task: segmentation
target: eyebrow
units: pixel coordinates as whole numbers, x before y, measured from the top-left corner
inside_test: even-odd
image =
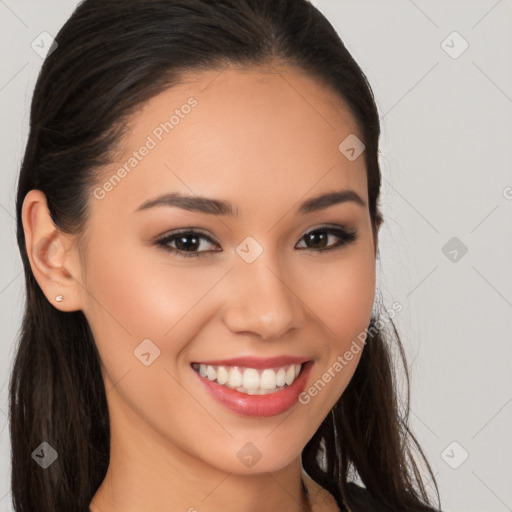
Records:
[[[230,216],[239,217],[239,210],[228,202],[221,200],[200,196],[188,196],[177,192],[175,193],[167,193],[146,201],[139,206],[135,211],[142,211],[159,206],[175,207],[190,211],[216,215]],[[362,207],[366,207],[366,203],[355,191],[348,189],[330,192],[309,199],[303,202],[298,208],[297,213],[302,215],[322,210],[334,205],[342,203],[351,202],[356,204]]]

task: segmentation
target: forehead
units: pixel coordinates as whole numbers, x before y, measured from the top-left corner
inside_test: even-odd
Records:
[[[314,196],[318,192],[345,187],[355,189],[362,198],[367,198],[364,156],[351,162],[340,151],[339,144],[352,134],[362,139],[357,123],[340,96],[297,68],[272,66],[264,68],[227,69],[185,73],[178,84],[153,97],[127,121],[128,130],[115,161],[104,171],[103,182],[124,167],[123,177],[108,191],[108,200],[121,208],[133,210],[144,200],[163,192],[174,191],[208,195],[226,199],[235,204],[243,211],[243,204],[250,205],[259,198],[264,203],[295,203],[310,191]]]

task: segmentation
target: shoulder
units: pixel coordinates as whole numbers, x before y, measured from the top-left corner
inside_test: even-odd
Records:
[[[340,512],[340,510],[348,510],[348,512],[389,512],[384,510],[366,489],[357,485],[352,482],[348,483],[345,490],[346,494],[346,501],[345,508],[340,509],[335,499],[330,493],[314,480],[303,470],[303,479],[309,496],[311,506],[313,512]]]
[[[352,482],[348,482],[345,489],[346,499],[345,508],[340,509],[350,512],[386,512],[365,488],[359,486]],[[305,486],[310,497],[310,501],[313,512],[341,512],[334,497],[325,489],[308,475],[303,468],[302,474]]]
[[[349,512],[390,512],[392,509],[382,504],[365,488],[360,486],[353,482],[347,482],[345,489],[346,500]],[[441,512],[440,510],[432,508],[426,505],[418,505],[417,510],[436,512]]]
[[[345,490],[350,512],[387,512],[388,509],[385,509],[373,496],[366,488],[360,486],[353,482],[348,482]]]
[[[303,468],[302,475],[312,512],[339,512],[340,510],[335,499],[332,495],[309,476]]]
[[[342,511],[355,512],[390,512],[390,508],[385,506],[380,502],[365,488],[351,481],[346,483],[343,502],[344,507],[340,509],[334,497],[330,493],[314,480],[303,470],[303,480],[309,496],[312,509],[313,512],[338,512]],[[425,506],[420,510],[434,510]]]

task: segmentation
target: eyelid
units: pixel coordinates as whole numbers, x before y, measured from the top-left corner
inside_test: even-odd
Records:
[[[358,238],[357,230],[347,228],[346,226],[339,224],[323,224],[316,227],[309,228],[308,230],[303,233],[298,242],[299,244],[307,234],[319,231],[324,231],[331,235],[335,236],[340,240],[336,243],[323,249],[316,249],[304,248],[304,250],[308,250],[312,253],[320,253],[337,249],[347,245],[354,241]]]
[[[222,252],[222,249],[218,250],[200,251],[196,252],[192,251],[183,251],[169,246],[168,244],[174,241],[180,235],[186,234],[189,235],[196,235],[201,239],[205,239],[214,244],[220,246],[216,239],[203,231],[201,228],[189,227],[185,228],[181,228],[167,233],[157,239],[155,243],[158,246],[169,252],[177,254],[178,256],[187,257],[196,257],[210,255],[216,252]]]
[[[305,230],[301,236],[302,237],[306,234],[313,231],[317,231],[323,229],[336,229],[344,231],[348,233],[355,230],[350,229],[348,226],[338,223],[324,223],[316,226],[309,227],[306,231]]]
[[[163,235],[157,238],[157,242],[159,241],[166,240],[171,238],[176,237],[182,234],[192,234],[199,235],[204,238],[218,245],[220,245],[216,238],[211,235],[207,232],[200,228],[192,227],[185,228],[179,228],[175,230],[172,230]]]
[[[185,251],[177,249],[168,245],[169,243],[174,241],[178,236],[183,234],[190,235],[196,235],[200,238],[205,239],[214,244],[220,246],[219,242],[200,228],[190,227],[178,229],[167,233],[157,239],[156,244],[166,250],[183,257],[194,257],[210,255],[216,252],[222,252],[222,249],[218,250],[200,251]],[[312,249],[307,247],[299,249],[314,253],[319,253],[336,250],[349,244],[357,239],[357,232],[354,228],[352,230],[341,224],[331,224],[327,223],[309,228],[301,235],[296,245],[302,241],[307,234],[319,231],[326,231],[329,235],[333,235],[339,239],[337,243],[322,249]]]

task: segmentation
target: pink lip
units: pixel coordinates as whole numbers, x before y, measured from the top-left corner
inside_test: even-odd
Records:
[[[311,369],[313,365],[313,361],[308,361],[303,366],[301,372],[291,386],[287,386],[283,390],[265,395],[249,395],[219,384],[201,376],[198,372],[194,371],[200,381],[213,398],[232,411],[245,416],[253,416],[264,417],[277,415],[282,413],[289,409],[298,402],[298,398],[304,389]],[[278,358],[264,360],[267,365],[271,361],[270,368],[278,360],[277,366],[282,365],[282,361]],[[247,358],[232,360],[234,361],[248,363]],[[253,367],[254,361],[248,367]],[[227,365],[227,361],[221,362]],[[221,364],[212,362],[210,364]],[[231,366],[236,366],[232,362]],[[287,359],[289,362],[292,358]],[[299,360],[295,363],[298,364]]]
[[[220,360],[197,361],[197,364],[228,366],[233,366],[260,369],[281,367],[290,364],[301,364],[307,362],[309,359],[305,357],[299,357],[283,355],[283,356],[264,358],[260,358],[249,356]]]

